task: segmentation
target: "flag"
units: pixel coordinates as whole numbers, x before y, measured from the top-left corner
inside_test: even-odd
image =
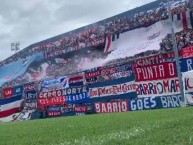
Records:
[[[105,45],[106,43],[105,47],[104,52],[107,53],[111,51],[116,49],[116,45],[115,44],[117,39],[119,39],[119,33],[112,35],[110,35],[106,36],[106,41]],[[115,45],[114,46],[114,47],[111,46]]]
[[[6,117],[18,112],[19,112],[22,100],[21,94],[20,96],[15,97],[11,98],[1,99],[0,102],[0,118]]]
[[[173,22],[179,26],[177,27],[183,27],[184,30],[191,29],[193,28],[193,20],[192,11],[186,11],[182,12],[183,13],[173,15],[172,18]]]
[[[60,80],[60,82],[64,88],[68,88],[69,86],[69,81],[68,77],[61,77]]]

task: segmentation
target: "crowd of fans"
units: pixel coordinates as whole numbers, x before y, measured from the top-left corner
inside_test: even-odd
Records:
[[[70,74],[75,75],[81,71],[81,62],[90,61],[94,58],[105,58],[106,54],[103,53],[103,51],[84,53],[84,55],[74,55],[68,58],[64,56],[68,56],[70,52],[66,52],[66,55],[65,54],[64,50],[68,48],[69,49],[78,51],[82,48],[94,46],[98,46],[104,44],[105,36],[110,35],[116,33],[120,33],[144,26],[147,26],[159,20],[168,18],[168,10],[164,7],[162,3],[158,9],[147,11],[146,13],[142,12],[136,15],[132,18],[125,17],[122,19],[115,18],[110,22],[106,24],[102,25],[98,25],[92,29],[86,30],[83,32],[76,34],[72,34],[61,39],[53,43],[49,43],[42,45],[34,47],[30,49],[30,53],[24,50],[22,51],[23,55],[19,55],[19,53],[6,60],[0,64],[0,66],[4,65],[13,61],[17,60],[21,57],[27,57],[29,53],[30,55],[38,52],[42,51],[47,54],[48,57],[50,57],[63,54],[64,60],[66,58],[66,63],[62,62],[57,64],[56,61],[50,61],[44,60],[50,65],[46,71],[46,77],[49,78]],[[106,66],[125,63],[132,62],[137,59],[150,56],[172,51],[172,43],[171,36],[169,33],[162,41],[160,44],[160,51],[149,51],[141,53],[131,57],[128,57],[110,61],[105,64]],[[193,41],[193,30],[186,30],[175,34],[177,43],[179,49],[185,47],[192,45]],[[24,84],[29,82],[25,75],[19,77],[15,80],[5,83],[2,87],[14,86]],[[183,11],[188,9],[187,6],[183,4],[173,8],[172,11],[173,14],[181,13]],[[49,55],[54,52],[62,52],[57,54]]]
[[[105,37],[107,35],[113,34],[116,33],[120,33],[144,26],[147,26],[157,21],[162,19],[166,19],[168,16],[168,12],[166,7],[164,7],[164,3],[160,3],[160,4],[159,8],[145,12],[141,12],[137,14],[132,18],[129,18],[126,16],[122,18],[115,18],[111,21],[107,23],[102,24],[96,23],[96,24],[93,28],[87,29],[86,28],[80,32],[76,33],[70,34],[54,42],[47,42],[37,46],[28,48],[21,51],[1,62],[0,61],[0,66],[2,66],[12,62],[29,56],[35,53],[40,52],[49,53],[54,51],[55,52],[60,51],[61,53],[65,52],[61,50],[69,49],[76,50],[83,48],[100,45],[104,43]],[[183,11],[188,9],[186,4],[183,4],[179,5],[175,6],[177,7],[173,7],[172,12],[174,14],[180,13]]]
[[[193,30],[191,29],[187,29],[189,30],[184,30],[175,34],[176,38],[176,41],[178,50],[179,50],[185,47],[192,46],[193,44]],[[160,50],[163,52],[169,52],[173,50],[172,38],[171,34],[168,34],[163,40],[162,38],[162,42],[160,44]]]

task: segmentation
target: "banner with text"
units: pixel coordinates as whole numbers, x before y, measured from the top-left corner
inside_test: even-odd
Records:
[[[61,89],[68,88],[69,86],[68,79],[65,75],[64,77],[59,77],[55,79],[51,79],[42,81],[39,85],[40,85],[41,89],[41,91],[46,91],[54,89]]]
[[[164,63],[153,65],[146,66],[142,67],[135,67],[134,69],[137,83],[138,82],[143,81],[147,81],[158,80],[172,78],[177,77],[177,75],[176,66],[174,62],[164,62]]]
[[[95,103],[94,102],[95,108],[96,113],[108,113],[121,112],[125,112],[129,111],[129,108],[128,101],[121,101],[117,102],[103,102]]]
[[[141,98],[137,98],[133,100],[129,100],[129,106],[130,111],[145,110],[153,109],[166,108],[172,108],[181,107],[182,105],[182,99],[180,95],[173,95],[171,96],[167,96],[151,97]]]
[[[122,99],[135,98],[137,97],[134,85],[134,78],[133,76],[131,77],[123,78],[109,81],[98,83],[93,84],[89,86],[89,95],[91,99],[100,99],[104,98],[109,99]]]
[[[179,80],[178,78],[170,78],[172,79],[157,80],[153,81],[137,82],[135,83],[135,87],[137,94],[140,99],[140,97],[157,96],[162,96],[178,94],[180,93],[180,89]]]

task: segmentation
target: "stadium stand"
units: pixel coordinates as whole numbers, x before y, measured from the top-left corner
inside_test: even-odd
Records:
[[[0,77],[2,85],[0,90],[2,98],[18,96],[18,93],[14,93],[19,87],[22,93],[19,96],[24,97],[23,110],[25,115],[25,110],[36,110],[36,113],[44,111],[44,115],[33,115],[38,116],[61,116],[61,112],[66,113],[73,114],[73,112],[82,112],[93,113],[94,108],[92,105],[93,102],[121,102],[123,105],[128,99],[131,101],[141,97],[142,95],[150,97],[151,91],[158,92],[149,86],[151,82],[146,86],[140,86],[140,82],[153,81],[162,80],[163,76],[154,80],[143,80],[139,77],[139,73],[143,73],[143,78],[145,73],[149,68],[143,70],[142,65],[144,67],[157,64],[170,65],[175,66],[171,34],[164,35],[159,44],[158,48],[140,52],[130,56],[123,57],[116,57],[108,59],[109,55],[114,51],[109,52],[105,52],[106,45],[108,44],[108,39],[112,38],[111,43],[117,39],[121,40],[122,36],[141,29],[149,29],[160,22],[166,22],[168,19],[168,8],[165,0],[161,1],[156,1],[146,5],[99,22],[52,38],[39,43],[33,44],[5,60],[0,63],[1,68],[6,68],[14,64],[22,66],[23,73],[14,72],[10,72],[8,77]],[[176,40],[180,59],[191,58],[191,47],[193,43],[193,33],[192,28],[184,28],[176,33]],[[178,1],[172,3],[173,22],[177,16],[178,21],[184,23],[184,17],[181,18],[183,14],[188,14],[192,17],[192,7],[191,3]],[[71,93],[75,91],[75,96],[66,94],[66,104],[61,103],[63,98],[55,92],[58,100],[55,102],[50,103],[49,96],[46,100],[48,102],[47,106],[45,100],[46,93],[53,90],[58,91],[62,89],[69,89],[76,87]],[[107,86],[117,85],[118,84],[124,84],[120,90],[127,89],[126,93],[119,94],[119,89],[115,90],[112,98],[103,94],[112,93],[111,90],[100,90],[96,95],[96,88]],[[154,32],[152,36],[148,38],[148,43],[153,43],[152,39],[156,39],[162,34]],[[84,92],[82,87],[89,88],[90,97],[94,97],[90,101],[87,96],[88,91]],[[95,105],[95,113],[100,113],[100,103]],[[174,73],[173,76],[166,77],[165,79],[177,78],[177,73]],[[81,86],[81,90],[78,94],[76,88]],[[49,108],[54,106],[55,112]],[[164,108],[159,106],[155,106],[155,108]],[[14,73],[15,78],[10,77]],[[137,84],[129,84],[134,81]],[[176,85],[176,92],[173,94],[178,94]],[[147,90],[148,86],[150,90],[147,94]],[[157,99],[158,105],[161,100]],[[122,53],[133,53],[128,51]],[[165,96],[170,94],[165,92]],[[32,93],[32,97],[27,96]],[[100,97],[102,94],[106,97]],[[80,109],[85,111],[76,111]],[[10,94],[6,92],[13,92]],[[128,86],[125,88],[125,84]],[[153,94],[152,96],[158,95]],[[76,97],[81,94],[81,96]]]
[[[87,30],[84,30],[78,33],[73,33],[57,40],[58,41],[48,41],[44,42],[40,45],[33,47],[33,44],[30,50],[25,49],[21,51],[2,62],[1,61],[1,65],[4,65],[9,63],[10,62],[16,61],[20,58],[25,58],[28,56],[40,51],[47,53],[55,51],[61,51],[58,53],[64,53],[61,50],[69,48],[69,47],[76,50],[79,49],[86,47],[96,46],[101,44],[104,43],[104,36],[108,35],[109,34],[120,33],[145,26],[147,26],[157,21],[162,19],[166,19],[168,16],[166,8],[165,8],[163,3],[160,3],[160,7],[154,10],[147,10],[147,12],[141,12],[137,14],[135,14],[133,18],[129,18],[126,16],[120,18],[116,17],[111,20],[110,22],[101,24],[96,22],[95,26]],[[178,6],[173,8],[173,14],[181,13],[183,11],[187,9],[188,8],[184,5],[180,5]],[[54,54],[50,56],[55,56]]]

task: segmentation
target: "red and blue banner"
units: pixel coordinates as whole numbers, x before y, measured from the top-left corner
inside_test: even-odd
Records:
[[[19,96],[12,97],[10,98],[0,99],[0,118],[6,117],[15,113],[19,112],[21,105],[22,100],[22,96],[21,95]]]
[[[86,102],[89,100],[88,91],[89,90],[85,87],[74,87],[70,88],[57,90],[54,90],[45,92],[41,92],[38,94],[38,98],[40,99],[54,97],[62,97],[60,96],[66,97],[66,102],[69,104],[74,104]]]
[[[24,84],[24,92],[32,91],[33,90],[37,90],[37,84],[35,82],[31,82],[33,83]]]
[[[69,78],[69,87],[72,87],[83,86],[84,79],[83,76],[76,76],[78,77],[73,77]]]

